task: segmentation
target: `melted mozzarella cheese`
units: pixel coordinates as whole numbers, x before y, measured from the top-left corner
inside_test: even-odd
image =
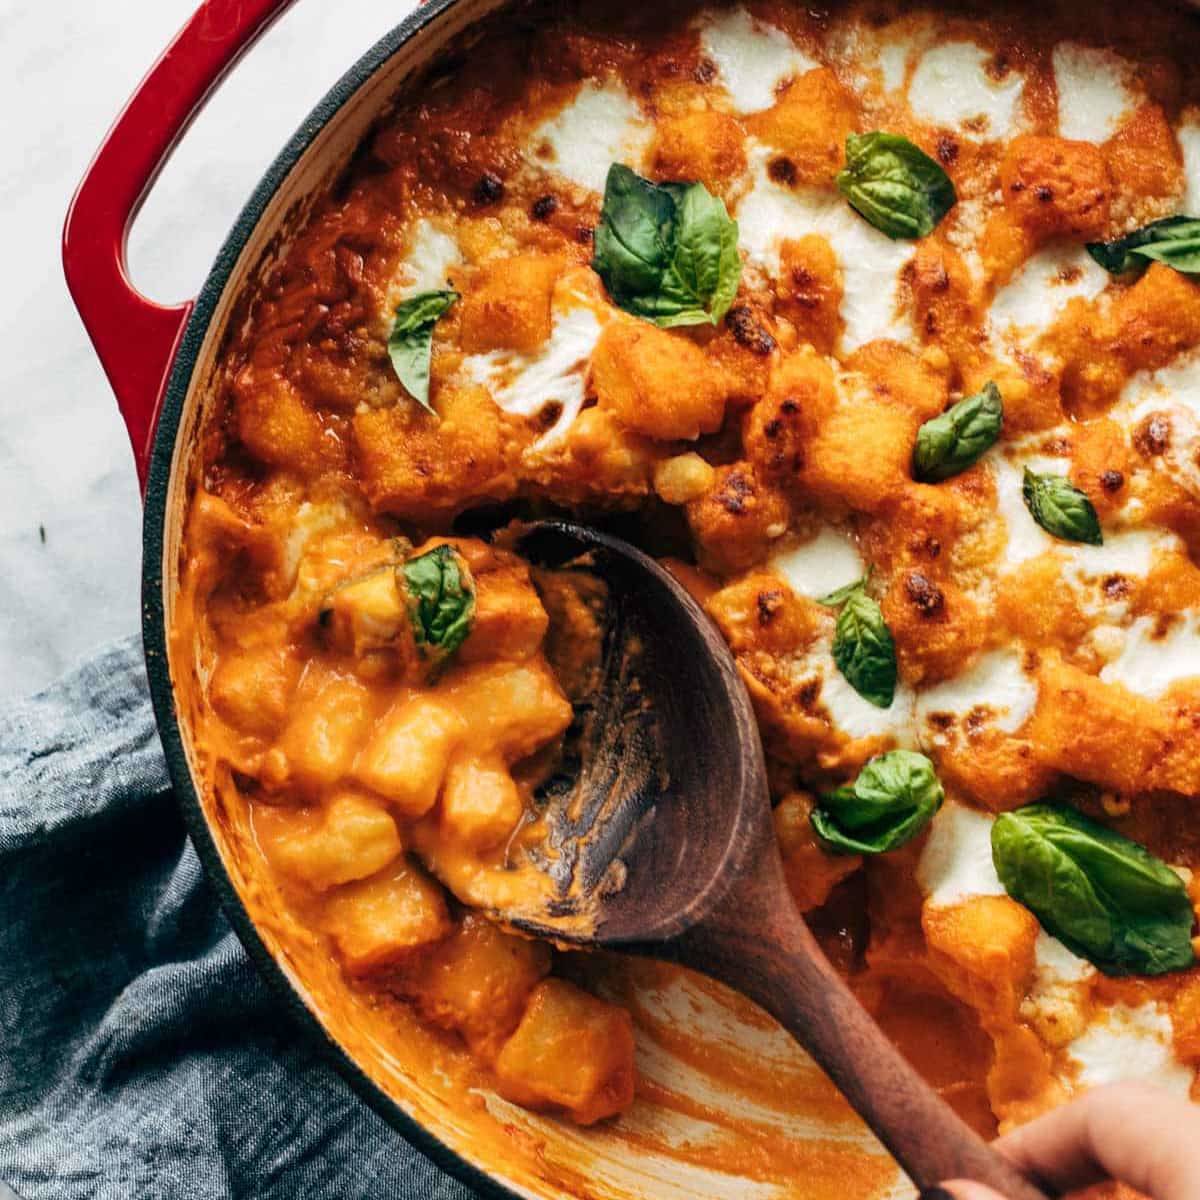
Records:
[[[805,653],[793,661],[789,673],[797,691],[816,682],[819,687],[815,702],[824,708],[829,721],[836,731],[851,739],[891,737],[901,746],[912,746],[914,732],[912,723],[913,693],[903,684],[897,684],[892,704],[887,709],[876,706],[858,694],[842,674],[832,657],[833,624]]]
[[[991,838],[994,817],[949,800],[931,822],[929,835],[918,861],[916,878],[929,903],[936,907],[952,906],[974,896],[1006,895],[996,872],[992,857]]]
[[[1123,388],[1120,399],[1120,404],[1140,408],[1165,402],[1181,406],[1200,419],[1200,352],[1193,351],[1178,358],[1167,366],[1152,372],[1142,371],[1132,375]]]
[[[1028,460],[1022,464],[1016,464],[997,451],[991,451],[987,457],[995,485],[998,515],[1005,525],[1007,539],[1002,564],[1010,569],[1029,559],[1055,549],[1055,542],[1032,518],[1023,499],[1023,468],[1026,464],[1037,473],[1066,473],[1066,464],[1060,460]]]
[[[800,595],[817,599],[862,578],[866,567],[851,537],[828,526],[823,526],[814,538],[776,553],[769,562],[771,569],[784,578],[792,590]]]
[[[1116,621],[1128,613],[1123,598],[1110,599],[1113,578],[1144,579],[1151,571],[1159,554],[1186,552],[1180,539],[1164,529],[1106,531],[1103,545],[1068,544],[1050,537],[1033,519],[1023,498],[1023,469],[1027,467],[1036,473],[1067,476],[1071,464],[1066,459],[1034,456],[1017,462],[994,451],[988,458],[996,489],[998,514],[1006,529],[1006,541],[1001,566],[1011,570],[1031,558],[1054,552],[1061,564],[1063,582],[1073,590],[1082,612]]]
[[[1153,415],[1161,415],[1168,421],[1170,434],[1165,451],[1153,459],[1154,469],[1168,472],[1176,483],[1200,498],[1200,351],[1193,351],[1182,356],[1168,366],[1152,372],[1142,371],[1130,377],[1110,415],[1132,435],[1145,420]]]
[[[765,166],[770,153],[760,146],[753,151],[753,184],[736,209],[741,246],[750,262],[775,275],[779,272],[781,244],[787,239],[817,233],[829,242],[839,260],[843,276],[843,298],[841,312],[844,324],[841,348],[847,354],[867,342],[882,338],[906,342],[915,336],[909,315],[901,309],[902,272],[915,253],[912,243],[889,239],[856,214],[835,191],[819,189],[790,189],[770,179]]]
[[[1168,410],[1170,426],[1170,441],[1165,451],[1155,462],[1155,469],[1167,471],[1176,483],[1191,493],[1193,497],[1200,498],[1200,417],[1184,404],[1177,404]]]
[[[959,252],[972,276],[977,280],[983,281],[984,270],[978,245],[992,204],[990,197],[981,196],[961,197],[951,211],[945,226],[945,237],[949,244]]]
[[[743,8],[738,7],[706,21],[701,28],[700,35],[702,52],[717,67],[721,80],[738,110],[748,113],[763,110],[774,105],[779,88],[788,80],[821,65],[797,47],[783,30],[753,19]]]
[[[1195,1073],[1193,1069],[1178,1061],[1173,1050],[1171,1020],[1165,1008],[1156,1002],[1150,1001],[1135,1007],[1123,1004],[1112,1005],[1082,1034],[1067,1046],[1067,1055],[1076,1065],[1078,1083],[1089,1088],[1129,1080],[1145,1080],[1181,1095],[1188,1095]]]
[[[407,295],[445,288],[449,271],[463,260],[457,241],[424,217],[415,224],[409,248],[402,265],[404,278],[402,299]]]
[[[1040,929],[1035,944],[1035,955],[1037,986],[1043,989],[1056,985],[1066,985],[1084,982],[1096,974],[1096,969],[1084,959],[1075,955],[1062,942]]]
[[[1007,457],[997,449],[986,456],[996,488],[996,510],[1005,527],[1006,541],[1000,568],[1010,570],[1033,558],[1053,552],[1060,561],[1063,582],[1073,590],[1082,612],[1112,620],[1121,619],[1128,610],[1122,598],[1110,599],[1113,578],[1144,579],[1151,571],[1159,555],[1186,552],[1180,539],[1164,529],[1122,529],[1106,531],[1103,545],[1069,544],[1050,537],[1033,519],[1023,498],[1023,471],[1026,466],[1037,474],[1068,475],[1070,460],[1036,455],[1020,459]]]
[[[587,189],[603,193],[609,167],[616,161],[636,168],[653,130],[629,93],[616,81],[585,83],[574,98],[553,117],[537,128],[532,135],[535,162]]]
[[[912,707],[912,696],[901,684],[897,686],[892,705],[885,709],[871,703],[858,694],[841,673],[832,659],[831,641],[820,648],[820,676],[822,683],[819,697],[836,729],[851,739],[875,737],[891,737],[901,744],[910,744],[912,737],[911,717]]]
[[[1127,615],[1128,606],[1122,597],[1111,598],[1113,580],[1141,580],[1149,574],[1160,554],[1187,553],[1184,544],[1175,534],[1159,529],[1125,529],[1105,532],[1103,545],[1097,546],[1079,544],[1060,548],[1059,553],[1063,560],[1063,577],[1076,593],[1082,612],[1118,621]]]
[[[1033,519],[1023,498],[1023,472],[1026,467],[1038,474],[1068,476],[1070,468],[1069,459],[1035,455],[1021,458],[1018,447],[1009,447],[1008,455],[996,449],[986,457],[996,487],[996,513],[1004,525],[1006,541],[1000,565],[1002,570],[1012,570],[1031,558],[1053,553],[1060,564],[1063,584],[1071,589],[1082,613],[1116,622],[1125,618],[1129,609],[1119,589],[1112,586],[1115,579],[1143,579],[1150,573],[1160,555],[1186,552],[1181,539],[1164,529],[1106,529],[1103,545],[1095,546],[1062,542],[1048,535]]]
[[[772,180],[765,169],[769,151],[759,145],[752,150],[752,182],[749,191],[741,198],[736,210],[739,232],[739,245],[751,262],[774,274],[779,270],[781,245],[787,238],[822,232],[830,210],[837,201],[830,192],[817,189],[790,189]]]
[[[1159,552],[1182,552],[1184,548],[1181,539],[1165,530],[1149,529],[1145,530],[1129,529],[1106,533],[1103,544],[1098,546],[1075,544],[1063,550],[1069,569],[1082,579],[1093,580],[1107,576],[1118,575],[1130,578],[1144,578],[1150,571]]]
[[[1181,212],[1187,215],[1200,215],[1200,110],[1190,109],[1177,131],[1177,139],[1182,152],[1185,180],[1185,190],[1182,200]]]
[[[878,50],[877,63],[885,90],[892,92],[898,91],[903,87],[908,71],[908,63],[913,50],[912,42],[897,36],[884,41]]]
[[[1028,994],[1021,1007],[1021,1014],[1051,1045],[1061,1045],[1082,1033],[1087,1026],[1086,986],[1097,973],[1092,965],[1072,952],[1062,942],[1040,929],[1035,940],[1035,972]]]
[[[1134,73],[1132,65],[1111,51],[1065,42],[1056,46],[1053,53],[1053,67],[1058,97],[1059,133],[1065,138],[1096,142],[1106,141],[1136,105],[1137,99],[1132,88]]]
[[[554,296],[551,333],[545,344],[532,354],[501,350],[468,356],[462,362],[463,371],[472,381],[487,388],[494,402],[505,411],[516,415],[531,416],[544,412],[550,405],[558,408],[557,418],[536,444],[545,447],[559,440],[576,418],[583,404],[590,359],[602,329],[602,323],[596,311],[573,293],[559,289]]]
[[[879,25],[847,15],[833,20],[825,37],[824,52],[825,61],[839,64],[850,75],[848,80],[862,92],[881,91],[886,94],[901,93],[905,87],[911,63],[937,36],[934,24],[927,14],[917,14]]]
[[[1018,72],[1010,70],[997,80],[987,68],[994,57],[972,41],[943,42],[925,52],[912,75],[908,91],[909,104],[916,115],[937,126],[954,129],[970,139],[998,139],[1014,136],[1018,127],[1018,109],[1025,82]]]
[[[1107,287],[1109,276],[1089,255],[1083,245],[1076,243],[1059,243],[1042,248],[1031,256],[1012,279],[997,292],[988,314],[991,335],[1023,345],[1032,344],[1052,324],[1067,303],[1076,297],[1093,298]]]
[[[1200,678],[1200,613],[1191,612],[1174,619],[1164,633],[1160,633],[1156,619],[1151,617],[1139,617],[1130,625],[1120,655],[1102,669],[1099,677],[1105,682],[1121,684],[1131,691],[1155,700],[1173,684],[1184,679]]]
[[[924,725],[933,724],[941,730],[948,716],[958,726],[970,718],[976,723],[982,721],[1007,733],[1014,733],[1024,724],[1036,707],[1038,692],[1037,682],[1024,671],[1022,652],[1016,649],[999,649],[982,655],[963,673],[927,689],[918,695],[916,705],[917,721]],[[937,741],[943,734],[937,733],[932,740]]]
[[[452,268],[462,263],[463,258],[457,241],[427,218],[422,218],[413,225],[407,250],[386,293],[383,320],[389,332],[396,306],[405,300],[423,292],[440,290],[448,287],[448,275]]]

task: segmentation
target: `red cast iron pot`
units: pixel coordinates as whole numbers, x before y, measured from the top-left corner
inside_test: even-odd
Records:
[[[767,1028],[745,1003],[676,978],[638,994],[642,1017],[694,1042],[689,1065],[655,1042],[656,1071],[713,1116],[699,1119],[644,1098],[617,1125],[585,1131],[520,1110],[477,1088],[470,1097],[437,1090],[433,1067],[377,1053],[334,1021],[286,954],[286,945],[249,916],[237,847],[205,796],[175,680],[182,667],[168,655],[187,479],[200,413],[214,385],[215,363],[237,295],[254,284],[270,254],[304,218],[307,203],[336,175],[371,124],[411,76],[429,66],[447,43],[501,4],[502,0],[429,0],[363,56],[320,103],[273,163],[242,211],[195,302],[165,308],[146,299],[129,283],[125,257],[126,231],[164,161],[212,89],[292,0],[206,0],[139,86],[87,171],[67,217],[63,253],[69,287],[113,387],[130,435],[144,496],[143,633],[149,681],[169,769],[195,844],[232,924],[254,961],[304,1028],[369,1104],[445,1169],[488,1195],[535,1198],[575,1195],[607,1200],[689,1200],[698,1195],[758,1200],[809,1193],[809,1172],[824,1176],[827,1195],[840,1184],[859,1194],[869,1174],[873,1194],[904,1187],[902,1177],[812,1064],[781,1031]],[[745,1104],[717,1088],[707,1091],[694,1065],[711,1045],[714,1055],[740,1055],[744,1078],[778,1077],[819,1102],[812,1112],[790,1097],[780,1108]],[[710,1166],[696,1149],[712,1127],[727,1135],[723,1147],[740,1138],[756,1173],[743,1175],[736,1166]],[[786,1162],[775,1163],[760,1139],[762,1128],[787,1141]],[[811,1166],[792,1151],[812,1142]]]

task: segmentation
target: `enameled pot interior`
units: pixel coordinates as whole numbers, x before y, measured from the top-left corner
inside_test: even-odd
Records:
[[[181,539],[199,419],[219,382],[214,368],[239,296],[269,269],[322,190],[340,171],[371,124],[413,77],[421,75],[451,38],[470,37],[470,26],[498,6],[499,0],[433,0],[364,56],[301,127],[249,201],[205,284],[173,367],[150,470],[145,525],[144,634],[151,684],[167,757],[197,846],[246,947],[309,1033],[321,1038],[336,1064],[361,1094],[404,1134],[461,1177],[492,1193],[531,1197],[584,1196],[607,1200],[691,1200],[698,1196],[765,1200],[780,1196],[905,1195],[907,1183],[816,1067],[770,1021],[719,987],[638,962],[617,984],[639,1023],[639,1068],[652,1087],[618,1123],[584,1130],[519,1109],[446,1070],[437,1041],[414,1021],[404,1032],[402,1053],[382,1038],[379,1015],[348,1001],[333,966],[290,945],[286,916],[263,905],[251,868],[255,853],[248,833],[201,782],[205,773],[189,734],[188,689],[177,686],[196,671],[187,649],[170,657],[167,640],[176,598]],[[717,1055],[732,1074],[776,1079],[772,1104],[725,1093],[700,1066]]]

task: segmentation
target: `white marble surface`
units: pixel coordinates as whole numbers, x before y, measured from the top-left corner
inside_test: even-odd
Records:
[[[88,160],[134,85],[194,7],[197,0],[126,0],[119,4],[66,0],[53,4],[0,0],[0,144],[7,167],[0,177],[0,256],[7,282],[0,295],[0,699],[35,690],[108,639],[136,631],[139,619],[140,509],[131,453],[112,395],[65,289],[59,258],[59,233],[70,197]],[[131,272],[144,292],[165,302],[194,294],[239,209],[270,160],[314,103],[356,57],[414,6],[411,0],[299,0],[225,83],[190,130],[149,198],[130,238]]]

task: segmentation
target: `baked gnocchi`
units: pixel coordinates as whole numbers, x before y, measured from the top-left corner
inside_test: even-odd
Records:
[[[777,838],[793,895],[862,999],[939,1089],[985,1133],[1016,1124],[1092,1085],[1138,1074],[1191,1094],[1200,1062],[1200,978],[1192,944],[1200,827],[1200,82],[1182,47],[1196,43],[1193,17],[1157,6],[1082,8],[1070,0],[1002,8],[842,3],[556,5],[535,0],[494,18],[461,72],[448,64],[400,99],[244,303],[192,475],[176,638],[195,659],[194,734],[211,788],[254,830],[255,872],[359,994],[402,999],[510,1101],[592,1124],[627,1110],[638,1090],[633,1018],[584,960],[495,925],[483,913],[513,893],[512,854],[533,837],[598,641],[595,597],[522,561],[499,529],[529,513],[627,514],[704,606],[730,646],[754,702],[770,766]]]

